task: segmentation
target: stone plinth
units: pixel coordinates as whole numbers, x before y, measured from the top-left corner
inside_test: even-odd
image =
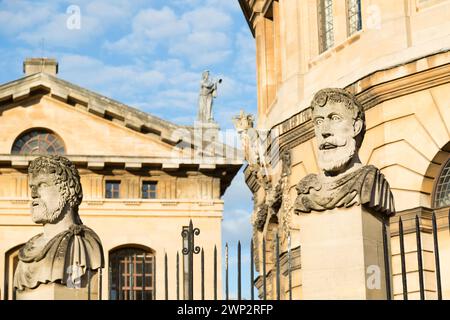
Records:
[[[218,123],[213,121],[208,122],[204,122],[196,121],[194,124],[194,132],[200,137],[198,138],[203,138],[208,142],[214,141],[218,142],[218,136],[220,128],[219,127]]]
[[[89,300],[89,291],[88,287],[84,283],[82,288],[70,288],[65,285],[60,284],[56,283],[49,283],[45,284],[40,284],[37,288],[33,289],[26,289],[22,291],[16,291],[16,299],[19,300]],[[90,300],[98,300],[98,287],[99,282],[97,272],[91,276]]]
[[[382,220],[380,216],[369,212],[363,206],[354,206],[350,208],[336,208],[332,210],[302,214],[298,217],[300,226],[302,285],[302,291],[303,299],[387,299],[386,288],[383,243]]]

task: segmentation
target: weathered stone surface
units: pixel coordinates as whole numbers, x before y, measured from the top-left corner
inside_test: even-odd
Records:
[[[104,267],[104,260],[103,251],[100,239],[94,231],[83,225],[77,210],[83,197],[79,174],[74,165],[67,159],[60,156],[53,155],[39,157],[32,161],[29,167],[29,184],[31,189],[32,205],[31,209],[33,222],[44,225],[44,232],[32,237],[19,252],[19,262],[14,277],[14,286],[19,292],[37,288],[42,284],[53,283],[63,285],[72,289],[79,289],[87,286],[86,278],[89,270],[93,272]],[[25,299],[29,294],[21,296]]]
[[[213,100],[217,95],[217,86],[222,82],[222,78],[217,81],[212,81],[210,78],[210,74],[207,70],[202,73],[202,79],[200,84],[199,105],[198,116],[198,120],[202,122],[212,122],[213,120],[212,105],[213,107]]]
[[[296,214],[317,211],[330,210],[341,207],[349,207],[362,204],[378,212],[382,212],[388,215],[394,213],[394,200],[388,184],[383,175],[376,167],[370,165],[362,166],[358,153],[365,134],[365,120],[364,109],[354,96],[342,89],[324,89],[315,94],[311,105],[313,122],[318,143],[318,163],[321,170],[321,174],[310,174],[303,178],[296,187],[298,195],[294,206]]]

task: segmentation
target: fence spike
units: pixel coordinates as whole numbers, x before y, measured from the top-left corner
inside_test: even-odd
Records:
[[[142,285],[141,300],[145,300],[146,296],[145,297],[146,285],[146,253],[144,250],[142,258]]]
[[[420,299],[425,301],[424,284],[423,266],[422,255],[421,234],[420,228],[420,224],[418,215],[417,214],[415,218],[416,228],[416,234],[417,252],[419,279],[420,295]]]
[[[180,300],[180,291],[179,274],[179,253],[177,250],[176,261],[176,281],[177,289],[176,287],[177,295],[177,300]]]
[[[102,300],[102,276],[103,276],[102,272],[102,268],[99,268],[98,271],[98,300]]]
[[[217,248],[215,244],[214,249],[214,300],[217,300]]]
[[[263,237],[263,253],[262,251],[263,257],[263,300],[266,300],[266,248],[265,237]]]
[[[204,300],[205,298],[205,289],[204,268],[204,250],[202,247],[201,254],[201,299]]]
[[[250,250],[250,294],[251,300],[254,300],[254,253],[253,238],[251,239]]]
[[[291,236],[289,232],[288,237],[288,275],[289,293],[289,300],[292,300],[292,281],[291,262]]]
[[[402,274],[402,278],[403,296],[404,300],[408,300],[407,278],[406,269],[405,249],[404,246],[404,237],[403,222],[401,217],[399,217],[399,230],[400,250],[401,262]]]
[[[391,256],[389,252],[389,242],[387,234],[387,229],[386,225],[389,218],[382,220],[383,243],[384,258],[385,268],[386,293],[387,299],[387,300],[391,300],[392,299],[391,290],[391,285],[390,266],[390,262]]]
[[[241,244],[239,240],[238,242],[238,277],[237,282],[238,288],[238,300],[241,300]]]
[[[435,213],[433,210],[432,217],[432,227],[433,231],[434,249],[435,261],[436,275],[436,279],[437,295],[438,300],[442,300],[442,292],[441,281],[440,266],[439,247],[438,240],[437,223]]]
[[[228,256],[228,243],[226,243],[226,248],[225,246],[226,252],[226,300],[229,300],[229,282],[228,275],[229,277],[228,270],[228,263],[229,265]]]
[[[167,251],[165,254],[165,300],[168,300],[168,269],[168,260]]]

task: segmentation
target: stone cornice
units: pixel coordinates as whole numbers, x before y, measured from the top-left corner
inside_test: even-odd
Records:
[[[242,165],[242,161],[233,159],[204,157],[205,158],[187,158],[137,157],[115,156],[97,156],[75,155],[64,155],[80,168],[84,168],[101,171],[109,167],[120,168],[131,171],[138,171],[146,167],[159,170],[170,173],[185,173],[189,171],[197,171],[220,179],[220,195],[223,195]],[[29,164],[38,155],[13,155],[9,154],[3,155],[0,154],[0,167],[12,168],[22,170],[27,168]]]
[[[377,71],[364,77],[345,87],[345,89],[355,94],[366,110],[386,101],[419,91],[424,90],[450,82],[450,50],[445,50],[398,65],[392,67]],[[267,154],[272,155],[270,158],[272,166],[275,166],[278,160],[277,152],[271,152],[271,148],[275,145],[279,148],[280,152],[291,149],[314,137],[314,129],[311,120],[311,115],[310,108],[308,107],[271,128],[271,132],[278,132],[277,141],[272,141],[267,150]]]
[[[251,20],[252,20],[252,15],[253,13],[251,8],[249,4],[249,0],[238,0],[242,10],[245,18],[247,22],[253,37],[255,37],[255,32],[253,28]]]
[[[272,17],[268,16],[269,9],[272,3],[279,0],[238,0],[245,18],[247,22],[253,37],[255,37],[255,30],[254,23],[258,16],[266,16],[271,19]]]
[[[196,214],[212,216],[222,216],[224,201],[219,199],[210,199],[206,200],[196,199],[119,199],[94,198],[85,198],[80,206],[80,210],[87,215],[109,215],[113,216],[125,214],[120,211],[126,211],[126,215],[156,215],[167,214],[180,215],[179,211],[189,214]],[[0,198],[0,216],[14,216],[22,214],[29,216],[31,199],[23,198]],[[14,206],[14,212],[11,212],[11,206]]]
[[[179,169],[182,165],[195,166],[200,170],[213,170],[217,168],[232,167],[240,167],[243,161],[224,158],[212,158],[208,157],[200,158],[183,158],[161,157],[131,157],[125,156],[75,155],[64,155],[75,164],[84,165],[88,167],[102,168],[106,165],[112,164],[117,165],[122,165],[130,169],[139,169],[143,166],[162,166],[163,170],[164,168]],[[0,163],[4,163],[9,164],[13,167],[27,167],[30,161],[31,161],[37,157],[37,155],[26,155],[0,154]]]

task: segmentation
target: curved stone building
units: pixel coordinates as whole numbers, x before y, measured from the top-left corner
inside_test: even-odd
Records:
[[[286,265],[287,230],[291,230],[292,256],[294,263],[294,297],[302,298],[300,225],[297,224],[291,205],[296,196],[295,186],[306,174],[318,172],[315,150],[316,144],[309,106],[314,94],[322,88],[344,88],[355,95],[365,108],[367,130],[360,152],[361,162],[378,167],[389,182],[395,201],[396,214],[391,218],[392,294],[395,299],[403,299],[398,222],[400,216],[403,220],[405,239],[407,290],[410,299],[421,297],[415,231],[415,216],[419,217],[421,233],[425,299],[437,298],[437,272],[431,220],[432,212],[436,215],[440,254],[442,293],[444,299],[450,299],[450,244],[448,215],[450,206],[450,82],[450,0],[408,0],[402,1],[366,0],[238,0],[256,42],[258,103],[257,129],[270,132],[270,138],[265,149],[266,161],[263,168],[269,173],[266,177],[256,174],[255,166],[249,165],[245,171],[248,184],[255,196],[254,225],[254,238],[259,253],[255,263],[258,270],[262,272],[261,249],[262,237],[266,239],[268,283],[268,295],[275,298],[274,240],[277,233],[281,242],[282,299],[288,296]],[[278,181],[284,181],[285,189],[276,190]],[[279,200],[271,201],[272,207],[267,210],[267,197]],[[262,281],[259,277],[255,283],[261,289]]]

